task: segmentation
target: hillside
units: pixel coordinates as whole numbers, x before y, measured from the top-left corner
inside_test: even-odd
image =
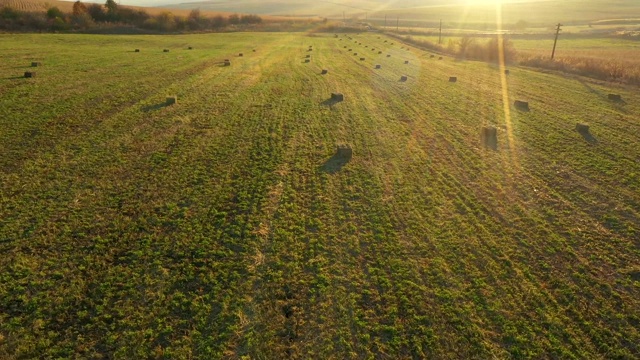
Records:
[[[45,11],[54,5],[64,12],[72,13],[73,1],[49,0],[0,0],[0,8],[7,6],[18,10],[29,11]],[[142,10],[151,15],[157,15],[167,11],[171,12],[175,15],[187,17],[192,9],[182,8],[148,7],[120,5],[123,7],[138,10]],[[219,15],[226,16],[236,13],[246,13],[248,12],[236,11],[229,12],[203,9],[201,12],[203,16],[211,17]],[[262,17],[267,21],[273,21],[282,20],[285,18],[266,15]]]
[[[434,55],[376,34],[341,36],[295,33],[233,33],[167,36],[47,34],[0,35],[0,307],[0,359],[46,358],[144,359],[637,359],[640,351],[640,93],[635,89],[516,67],[506,68]],[[482,129],[496,129],[496,147],[481,142]],[[515,99],[528,102],[528,109],[514,106]],[[330,95],[337,91],[345,96],[340,102]]]
[[[341,19],[343,14],[349,18],[354,17],[374,19],[384,19],[386,14],[391,20],[398,17],[405,21],[422,22],[436,22],[442,19],[446,22],[496,23],[496,5],[471,5],[466,1],[416,1],[335,0],[331,1],[299,0],[237,0],[235,1],[208,1],[180,3],[167,6],[178,8],[196,8],[220,11],[241,11],[260,14],[283,15],[313,15]],[[521,20],[536,24],[543,24],[561,21],[568,23],[581,23],[609,19],[623,19],[640,13],[640,3],[634,0],[516,0],[503,2],[503,22],[508,23],[515,23]]]

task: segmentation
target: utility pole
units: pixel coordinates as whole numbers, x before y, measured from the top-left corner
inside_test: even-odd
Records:
[[[442,21],[440,18],[439,34],[439,42],[437,43],[441,44],[442,42]]]
[[[398,33],[399,29],[399,17],[397,17],[397,30],[396,30]]]
[[[556,29],[556,33],[553,48],[551,57],[552,61],[554,58],[556,47],[557,42],[559,34],[559,33],[561,30],[561,26],[563,26],[562,24],[558,23]]]

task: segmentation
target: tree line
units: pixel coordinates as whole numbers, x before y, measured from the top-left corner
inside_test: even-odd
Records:
[[[15,31],[57,31],[88,30],[96,28],[105,28],[117,26],[130,26],[153,31],[164,32],[209,31],[218,31],[231,27],[239,27],[262,23],[263,19],[256,15],[243,15],[233,14],[225,17],[221,15],[206,17],[197,9],[191,11],[187,17],[179,16],[167,11],[161,13],[157,15],[151,15],[143,10],[119,6],[114,0],[107,0],[105,4],[85,4],[78,0],[73,4],[72,13],[65,13],[55,6],[50,7],[44,12],[34,12],[17,10],[10,7],[0,8],[0,30]]]

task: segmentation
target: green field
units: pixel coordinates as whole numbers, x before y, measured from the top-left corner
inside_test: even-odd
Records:
[[[440,359],[541,358],[633,359],[640,357],[640,100],[637,88],[612,88],[577,77],[566,77],[513,67],[509,76],[487,63],[431,58],[430,54],[372,35],[356,36],[364,45],[327,35],[238,33],[174,36],[0,35],[0,358],[177,359]],[[485,149],[480,142],[480,128],[486,124],[498,127],[498,150]],[[335,158],[336,144],[349,144],[354,151],[351,160]],[[510,105],[516,99],[529,101],[530,112],[520,112]],[[590,136],[574,131],[577,122],[590,124]],[[333,104],[328,98],[333,91],[344,93],[345,101]],[[167,95],[178,95],[178,104],[164,106]],[[606,99],[609,93],[621,94],[623,103]],[[22,78],[24,71],[37,70],[36,78]],[[42,61],[42,67],[30,68],[31,61]]]

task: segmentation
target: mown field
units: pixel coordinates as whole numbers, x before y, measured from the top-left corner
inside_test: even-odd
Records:
[[[0,35],[0,358],[332,359],[509,358],[547,358],[632,359],[640,357],[640,95],[636,88],[611,88],[576,77],[564,77],[513,67],[507,77],[499,68],[483,63],[431,58],[430,54],[371,35],[357,35],[360,45],[347,37],[237,33],[171,36]],[[480,142],[480,127],[495,124],[499,141],[497,150],[485,149]],[[334,158],[336,144],[350,144],[354,154],[349,162]],[[516,99],[529,101],[530,112],[520,112],[510,105]],[[583,136],[574,130],[577,122],[590,124],[591,136]],[[328,101],[335,90],[345,94],[344,102]],[[178,104],[163,106],[167,95],[178,95]],[[621,94],[623,103],[607,100],[607,93]],[[37,70],[36,78],[22,78],[24,71]],[[41,67],[29,68],[32,61],[43,62]]]

